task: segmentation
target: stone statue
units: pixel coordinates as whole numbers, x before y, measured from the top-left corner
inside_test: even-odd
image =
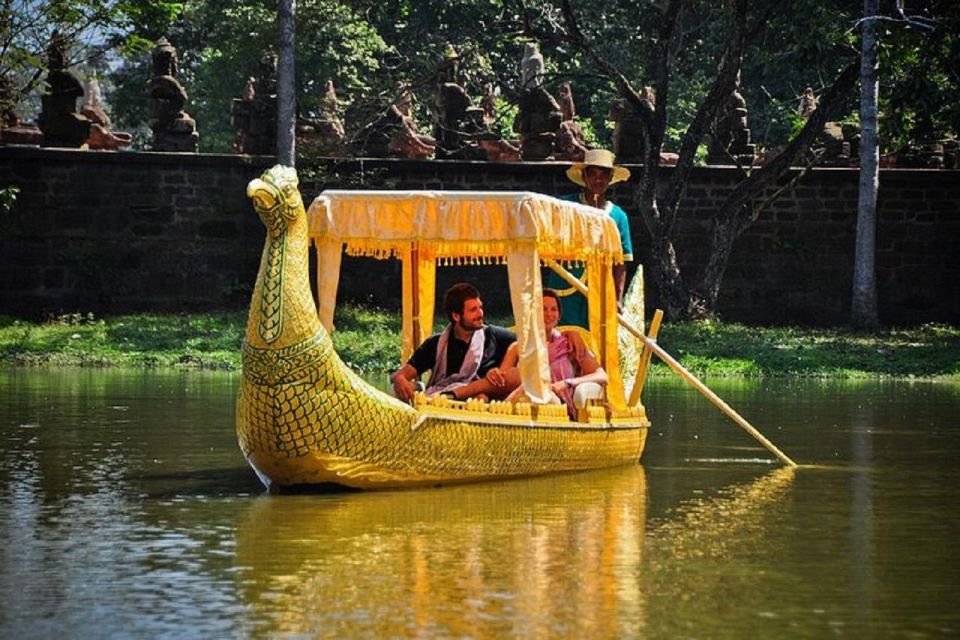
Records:
[[[42,97],[42,108],[39,117],[39,125],[43,135],[43,145],[79,148],[84,144],[89,136],[92,122],[77,111],[77,100],[84,95],[83,82],[74,71],[67,69],[67,39],[58,31],[54,31],[47,51],[48,71],[47,78],[48,90]]]
[[[388,153],[392,156],[410,159],[425,159],[436,153],[436,141],[432,136],[421,134],[413,117],[413,105],[416,98],[408,82],[397,82],[395,86],[397,98],[389,109],[392,116],[390,120],[395,124],[388,143]]]
[[[101,91],[97,78],[94,74],[86,82],[87,87],[85,100],[80,112],[92,122],[90,135],[86,142],[88,149],[95,149],[114,150],[131,145],[132,135],[125,132],[116,132],[111,130],[112,123],[109,117],[101,105]]]
[[[491,126],[496,120],[496,104],[498,97],[499,91],[495,89],[491,83],[486,83],[484,87],[484,92],[480,105],[483,111],[483,122],[486,127]]]
[[[801,97],[799,107],[799,114],[803,119],[807,119],[816,109],[818,105],[818,101],[811,86],[807,87],[804,91]]]
[[[32,124],[23,123],[16,109],[17,100],[16,96],[17,92],[13,81],[6,74],[0,74],[0,144],[19,144],[40,145],[43,140],[43,135],[39,128]]]
[[[848,125],[831,121],[825,123],[823,130],[819,133],[811,146],[811,150],[820,166],[845,167],[850,166],[858,161],[858,151],[860,134],[858,125]]]
[[[522,89],[526,90],[530,90],[542,87],[544,82],[545,62],[543,56],[539,51],[536,43],[526,43],[521,61]]]
[[[608,115],[615,123],[612,139],[612,145],[617,158],[626,163],[642,163],[646,160],[643,142],[644,130],[644,116],[652,117],[656,107],[656,96],[652,87],[646,86],[640,90],[640,108],[635,108],[624,96],[612,102]],[[677,153],[661,151],[659,155],[658,164],[670,166],[676,165],[679,157]]]
[[[368,157],[399,157],[411,159],[425,159],[436,152],[436,139],[420,132],[413,115],[413,106],[417,98],[408,82],[397,82],[395,86],[396,96],[390,106],[356,136],[356,141],[351,145],[353,154],[362,154]]]
[[[560,85],[559,92],[560,99],[559,100],[563,121],[572,121],[576,115],[576,109],[572,94],[572,89],[569,82],[565,82]]]
[[[581,126],[575,120],[576,109],[573,99],[570,83],[563,83],[560,87],[560,104],[562,119],[555,142],[555,160],[583,161],[587,148],[585,137]]]
[[[640,97],[648,111],[651,113],[655,110],[656,104],[656,96],[652,87],[648,86],[644,86],[641,91]]]
[[[518,141],[504,139],[497,135],[491,132],[478,137],[478,143],[479,147],[484,153],[488,161],[502,162],[513,161],[519,161],[521,157],[521,149]]]
[[[524,160],[546,160],[552,158],[555,140],[562,121],[562,113],[560,105],[543,87],[543,75],[544,61],[535,44],[527,43],[521,60],[522,82],[518,114],[513,128],[520,134],[521,153]]]
[[[328,80],[326,84],[326,90],[318,105],[319,114],[317,118],[298,118],[296,131],[298,146],[305,150],[324,155],[331,156],[340,155],[345,138],[345,129],[338,115],[339,104],[333,80]]]
[[[238,153],[272,155],[276,153],[277,105],[276,87],[277,81],[277,55],[271,51],[266,51],[258,62],[256,77],[246,79],[241,98],[233,98],[231,105],[231,123],[235,130],[234,150]]]
[[[152,149],[156,151],[197,152],[199,135],[196,129],[196,122],[183,110],[188,97],[184,88],[176,78],[178,70],[178,60],[176,48],[164,37],[160,37],[152,53],[153,74],[147,86],[148,108],[148,125],[153,132],[153,142]]]
[[[457,81],[460,56],[452,46],[448,45],[442,57],[438,60],[437,81],[433,97],[434,135],[436,142],[436,158],[441,159],[453,158],[464,159],[480,159],[483,155],[472,136],[483,132],[483,110],[473,106],[472,101],[464,89]]]
[[[13,82],[8,75],[5,73],[0,75],[0,130],[20,125],[20,117],[16,110],[16,91]]]
[[[708,164],[721,165],[727,165],[734,164],[744,166],[751,165],[756,155],[755,145],[750,142],[750,130],[747,123],[747,108],[745,98],[739,93],[740,81],[740,75],[738,71],[733,90],[724,105],[724,110],[715,122],[708,149],[707,160]]]
[[[609,109],[608,118],[615,122],[612,138],[613,151],[618,160],[628,163],[636,163],[645,161],[643,144],[644,128],[642,115],[626,98],[622,97],[613,101]],[[655,108],[656,99],[653,89],[646,85],[640,92],[642,107],[648,116],[652,116]]]
[[[337,117],[337,113],[339,109],[339,102],[333,81],[328,79],[326,85],[324,97],[321,99],[320,104],[322,113],[330,117]]]

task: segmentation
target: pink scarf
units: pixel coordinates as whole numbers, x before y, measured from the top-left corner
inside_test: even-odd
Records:
[[[550,365],[552,382],[568,379],[577,375],[570,357],[573,348],[565,335],[554,329],[548,337],[548,353]],[[561,398],[567,406],[569,412],[573,415],[573,389],[569,386],[560,394]]]

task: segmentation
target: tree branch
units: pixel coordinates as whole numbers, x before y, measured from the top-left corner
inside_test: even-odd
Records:
[[[719,71],[706,97],[701,102],[693,119],[684,134],[681,143],[678,160],[668,188],[666,206],[673,211],[678,206],[695,159],[696,152],[705,135],[707,128],[716,117],[728,97],[732,94],[741,65],[746,39],[746,26],[747,0],[734,0],[727,49],[723,56]]]
[[[581,31],[578,19],[571,5],[569,0],[561,0],[561,12],[569,30],[568,41],[591,59],[610,80],[614,82],[618,89],[636,110],[642,111],[643,99],[627,78],[611,63],[598,53]]]
[[[821,97],[818,107],[810,116],[805,125],[780,154],[770,162],[759,169],[752,172],[750,176],[735,187],[721,206],[719,214],[721,218],[735,218],[745,204],[754,198],[755,194],[785,173],[794,163],[799,154],[809,148],[816,136],[820,134],[832,112],[854,85],[858,77],[860,61],[858,57],[841,71],[833,83]],[[754,218],[741,220],[740,226],[747,226]]]

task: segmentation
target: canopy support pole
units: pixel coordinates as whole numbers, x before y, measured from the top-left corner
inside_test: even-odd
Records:
[[[628,405],[632,406],[636,406],[639,401],[647,376],[648,369],[652,354],[652,350],[645,340],[633,387],[632,387]],[[651,322],[650,329],[648,336],[649,341],[655,341],[658,334],[663,315],[662,310],[657,309]]]
[[[412,312],[413,323],[412,330],[412,343],[414,351],[422,342],[420,320],[419,261],[420,257],[418,248],[415,243],[410,253]]]

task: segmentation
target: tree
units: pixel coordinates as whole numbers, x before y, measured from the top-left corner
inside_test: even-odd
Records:
[[[910,157],[918,150],[951,138],[955,141],[960,134],[960,102],[956,98],[960,90],[960,4],[952,0],[934,0],[922,3],[911,3],[908,11],[905,0],[897,0],[893,3],[883,3],[888,10],[878,14],[877,22],[879,72],[881,76],[879,99],[880,119],[882,124],[881,153],[895,156],[898,166],[915,159]]]
[[[876,205],[879,186],[878,92],[876,22],[879,12],[879,0],[864,0],[864,15],[861,24],[862,50],[860,72],[861,93],[860,100],[860,123],[861,129],[860,152],[860,175],[851,315],[851,322],[856,328],[873,329],[879,326],[875,276]]]
[[[40,91],[46,70],[44,54],[53,31],[58,30],[72,46],[70,63],[102,68],[110,55],[118,53],[143,52],[148,50],[153,41],[143,35],[154,32],[162,33],[182,9],[182,3],[159,0],[49,0],[42,2],[31,0],[6,0],[0,23],[0,77],[8,84],[5,109],[33,109],[27,102]]]
[[[277,0],[197,0],[186,4],[181,15],[166,35],[177,48],[180,55],[180,79],[190,96],[188,111],[199,123],[201,152],[229,152],[235,139],[229,112],[231,99],[240,96],[246,79],[254,74],[265,50],[277,48]],[[383,63],[390,49],[364,16],[349,4],[334,0],[298,0],[296,8],[295,34],[296,62],[296,105],[299,115],[310,118],[318,115],[326,81],[333,80],[341,96],[364,96],[378,93],[380,85],[390,80]],[[129,128],[145,120],[145,104],[142,95],[149,73],[149,59],[141,56],[130,58],[112,74],[118,88],[111,101],[118,126]]]
[[[861,127],[859,196],[850,323],[860,329],[876,329],[879,324],[875,269],[876,210],[879,185],[879,163],[881,142],[879,128],[880,87],[878,70],[880,45],[878,35],[884,23],[891,27],[886,33],[892,53],[885,56],[891,68],[889,98],[884,101],[887,120],[896,133],[887,141],[891,149],[917,147],[960,132],[960,111],[953,100],[946,100],[936,95],[946,88],[960,88],[960,33],[960,12],[954,3],[944,4],[937,2],[923,8],[926,13],[906,14],[903,0],[897,0],[892,16],[881,14],[879,0],[864,0],[864,14],[860,24],[862,50],[860,116]],[[904,74],[904,66],[913,71]],[[905,88],[914,94],[904,95]]]
[[[295,22],[296,0],[279,0],[278,19],[280,47],[278,71],[277,118],[277,159],[280,164],[291,167],[295,166],[296,144],[295,136],[296,124],[295,50]]]
[[[699,283],[688,287],[680,267],[674,237],[681,201],[699,150],[735,88],[749,42],[785,9],[785,3],[769,3],[760,11],[751,13],[747,0],[731,0],[722,16],[715,15],[709,3],[668,0],[652,6],[644,26],[656,26],[638,39],[648,58],[632,79],[600,47],[611,41],[595,29],[592,37],[583,26],[609,23],[593,14],[581,21],[581,13],[593,10],[586,6],[575,10],[570,0],[562,0],[555,14],[549,8],[525,6],[526,32],[537,39],[563,43],[584,56],[598,73],[612,83],[643,121],[645,154],[633,198],[651,237],[652,278],[668,317],[709,317],[715,312],[723,275],[735,241],[758,217],[764,206],[778,193],[777,184],[803,156],[833,110],[841,104],[856,79],[856,62],[846,62],[820,97],[819,107],[774,160],[757,169],[741,167],[742,178],[729,194],[714,218],[710,254]],[[675,67],[682,58],[682,49],[690,46],[709,51],[709,43],[689,43],[694,28],[707,29],[705,23],[712,21],[710,33],[725,35],[719,47],[719,63],[714,70],[700,66],[700,76],[704,79],[678,140],[678,161],[669,174],[660,168],[660,159],[668,134],[668,109],[677,109],[671,101],[677,81]],[[656,98],[653,104],[645,100],[639,86],[650,85]],[[611,40],[620,50],[612,55],[623,56],[622,39]],[[547,29],[536,25],[537,17],[548,25]],[[843,59],[835,54],[839,66]]]

